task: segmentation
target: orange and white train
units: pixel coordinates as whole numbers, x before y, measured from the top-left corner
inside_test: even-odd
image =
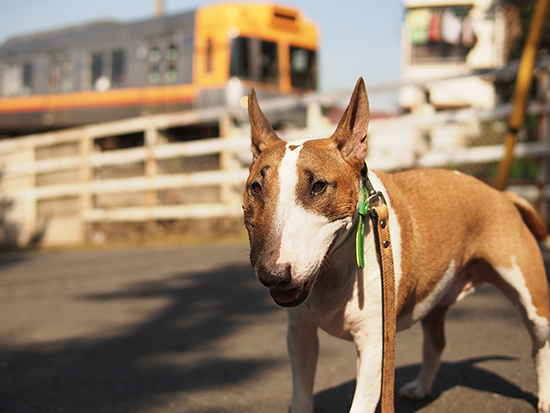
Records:
[[[10,39],[0,46],[0,135],[10,136],[138,116],[144,113],[156,113],[216,105],[238,105],[250,86],[254,86],[260,95],[277,95],[317,90],[317,53],[319,42],[319,31],[316,24],[297,9],[276,4],[232,3],[219,3],[201,7],[191,12],[132,23],[102,22]]]

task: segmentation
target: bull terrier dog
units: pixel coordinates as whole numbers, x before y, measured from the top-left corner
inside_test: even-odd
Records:
[[[288,309],[288,344],[292,375],[291,413],[311,413],[313,409],[313,387],[318,351],[317,329],[321,328],[331,335],[354,342],[359,353],[356,388],[350,413],[374,412],[380,397],[382,362],[382,300],[379,259],[371,222],[367,219],[364,238],[364,270],[356,263],[358,204],[367,178],[383,194],[389,210],[389,228],[393,247],[396,296],[397,332],[420,320],[423,328],[423,361],[418,376],[399,390],[399,397],[421,399],[428,395],[438,369],[445,342],[443,330],[445,315],[450,306],[481,283],[488,282],[500,289],[519,311],[532,340],[532,352],[538,383],[538,412],[550,413],[550,364],[549,329],[550,311],[547,278],[538,242],[548,242],[548,233],[543,221],[527,201],[511,193],[498,191],[467,174],[444,170],[415,170],[390,174],[366,170],[365,161],[369,106],[364,80],[360,77],[348,106],[333,135],[324,139],[285,142],[277,136],[259,106],[253,88],[249,93],[249,110],[253,158],[245,188],[243,206],[245,224],[249,235],[251,264],[258,279],[268,289],[274,302]]]

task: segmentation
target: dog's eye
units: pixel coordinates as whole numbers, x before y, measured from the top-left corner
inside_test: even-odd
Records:
[[[311,190],[311,194],[315,196],[315,195],[319,195],[322,194],[325,190],[327,185],[326,183],[321,181],[318,181],[314,183]]]
[[[260,194],[262,193],[262,189],[261,185],[257,182],[255,182],[251,184],[251,188],[254,193],[256,194]]]

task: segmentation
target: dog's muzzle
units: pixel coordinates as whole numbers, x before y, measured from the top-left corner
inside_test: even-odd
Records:
[[[308,297],[315,281],[315,277],[305,283],[295,287],[284,290],[280,290],[270,289],[270,293],[271,297],[275,303],[282,307],[290,308],[291,307],[295,307],[303,303]]]
[[[257,272],[258,278],[261,283],[270,290],[270,294],[274,302],[280,306],[285,307],[294,307],[303,303],[308,297],[314,283],[315,277],[308,281],[298,285],[292,282],[292,273],[290,264],[277,265],[270,269],[264,267],[260,267]]]

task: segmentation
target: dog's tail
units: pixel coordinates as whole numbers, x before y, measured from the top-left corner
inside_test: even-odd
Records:
[[[504,192],[514,204],[520,213],[526,225],[540,243],[546,248],[550,248],[550,239],[546,225],[542,218],[529,202],[517,194],[510,192]]]

